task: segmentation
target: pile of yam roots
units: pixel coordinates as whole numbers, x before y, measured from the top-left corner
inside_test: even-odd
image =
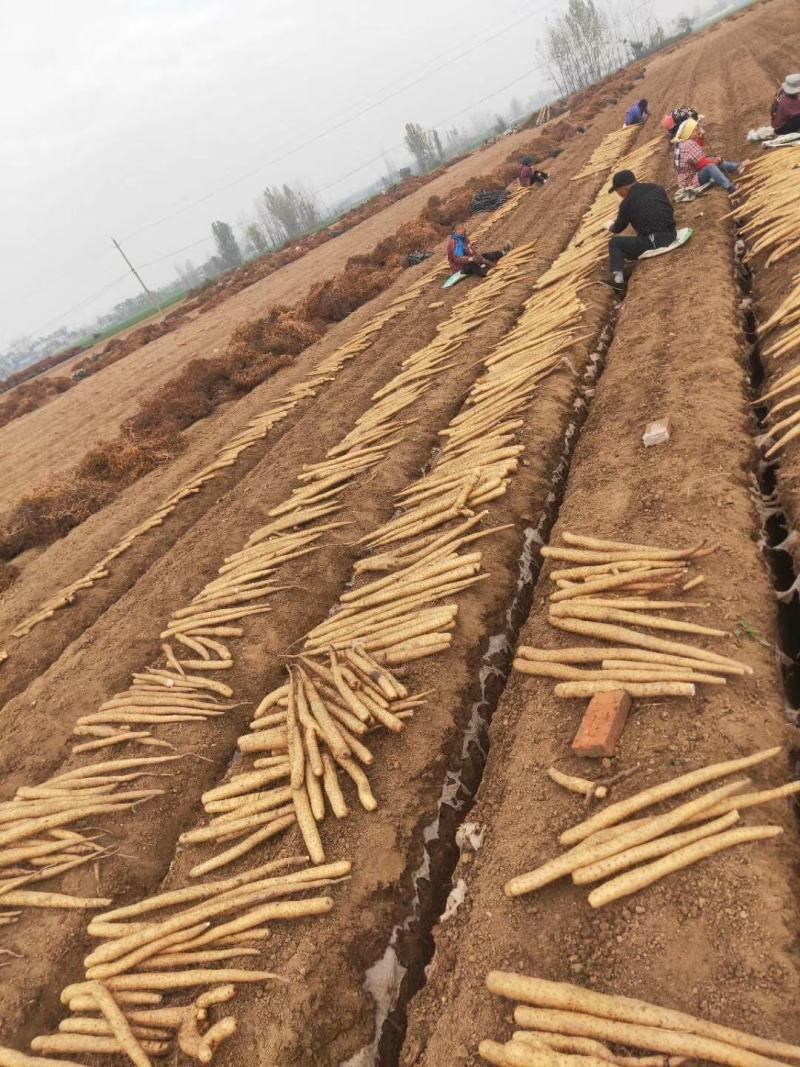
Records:
[[[619,156],[630,144],[639,132],[640,126],[632,126],[618,129],[608,134],[593,152],[588,162],[572,179],[574,181],[606,172],[615,162]]]
[[[516,437],[540,382],[561,366],[592,306],[581,299],[606,251],[601,229],[611,206],[603,188],[567,249],[537,283],[515,326],[484,360],[485,366],[461,410],[442,433],[443,445],[427,474],[399,495],[397,516],[361,540],[368,554],[356,564],[353,587],[341,597],[336,613],[310,633],[281,686],[264,697],[239,748],[253,764],[203,796],[210,822],[185,836],[185,844],[213,843],[223,849],[191,868],[192,880],[233,862],[248,862],[255,848],[297,823],[314,868],[295,874],[270,873],[268,862],[221,882],[192,882],[93,919],[89,932],[103,942],[86,960],[86,986],[68,987],[62,998],[80,1022],[65,1020],[58,1034],[36,1039],[36,1051],[45,1052],[78,1036],[121,1048],[138,1064],[146,1063],[147,1048],[179,1045],[207,1063],[219,1038],[236,1027],[229,1018],[201,1037],[210,1004],[227,999],[239,981],[267,981],[271,974],[212,965],[256,950],[246,942],[267,936],[270,921],[325,915],[332,898],[286,899],[347,877],[348,864],[326,864],[318,825],[328,807],[339,818],[348,810],[340,776],[352,781],[362,807],[376,806],[364,770],[373,760],[364,738],[379,726],[396,736],[425,698],[408,692],[396,672],[400,665],[443,651],[450,645],[458,606],[442,602],[486,577],[474,542],[488,534],[485,504],[504,495],[524,449]],[[234,664],[228,642],[244,635],[242,620],[268,609],[265,599],[280,592],[276,570],[318,546],[321,535],[335,528],[343,491],[391,448],[408,423],[401,416],[443,371],[468,334],[492,312],[503,289],[519,277],[534,253],[527,245],[511,254],[455,310],[434,341],[406,360],[400,373],[325,460],[304,471],[298,487],[187,608],[175,612],[162,634],[165,664],[135,673],[131,686],[76,724],[80,745],[167,744],[152,733],[161,724],[190,723],[224,714],[234,693],[217,676]],[[132,782],[183,757],[166,755],[114,759],[66,771],[39,785],[17,790],[10,827],[0,844],[37,850],[26,857],[37,873],[55,853],[58,863],[96,859],[99,846],[75,824],[144,802],[158,791],[129,788]],[[1,885],[31,906],[107,907],[103,898],[56,897]],[[161,999],[170,991],[196,994],[193,1005],[164,1006]],[[626,165],[643,166],[651,145],[626,159]],[[29,1063],[17,1053],[0,1052],[0,1063]],[[107,990],[125,1017],[126,1030],[103,991]]]
[[[289,388],[283,396],[249,421],[248,425],[221,448],[211,463],[203,467],[164,500],[152,515],[131,529],[84,575],[49,597],[32,613],[15,626],[10,635],[14,640],[26,637],[35,627],[75,601],[81,593],[109,576],[109,566],[139,539],[158,527],[186,500],[200,493],[204,486],[235,465],[240,456],[266,437],[275,425],[283,421],[302,402],[317,395],[324,386],[331,382],[344,365],[371,348],[385,327],[407,309],[420,294],[442,274],[444,267],[438,265],[422,275],[327,358],[321,361],[308,379]],[[472,231],[475,240],[516,209],[527,190],[519,189],[514,191],[504,205]],[[8,657],[8,651],[0,650],[0,663]],[[470,298],[473,303],[477,294],[473,293]]]
[[[340,508],[338,496],[361,471],[371,468],[394,442],[398,414],[422,393],[472,329],[488,315],[500,292],[517,278],[533,252],[529,246],[517,250],[484,286],[473,291],[431,344],[412,356],[329,459],[306,470],[290,500],[272,511],[268,525],[253,533],[243,551],[225,562],[218,577],[186,608],[175,612],[162,634],[165,664],[135,673],[131,686],[76,722],[74,754],[132,744],[171,746],[153,735],[154,727],[216,718],[231,707],[232,690],[217,675],[234,664],[227,642],[244,634],[240,620],[268,609],[263,600],[279,590],[273,579],[277,567],[305,553],[333,524],[326,519]],[[124,1011],[162,1011],[151,1016],[135,1015],[128,1021],[150,1051],[164,1052],[175,1036],[184,1052],[196,1048],[205,1063],[218,1039],[234,1031],[230,1018],[199,1046],[196,1032],[219,985],[231,993],[236,982],[265,980],[265,972],[213,967],[224,959],[256,954],[250,942],[268,936],[267,920],[306,918],[327,913],[333,903],[330,897],[270,903],[266,912],[262,901],[331,883],[345,876],[349,864],[333,864],[312,872],[320,877],[297,876],[289,888],[261,885],[266,868],[262,865],[225,883],[194,884],[93,920],[89,933],[115,942],[98,950],[101,965],[112,951],[114,972],[94,969],[95,956],[87,958],[87,983],[104,982]],[[302,688],[296,707],[311,768],[301,790],[293,789],[286,730],[278,758],[265,757],[254,771],[262,787],[253,792],[253,778],[235,777],[205,797],[213,821],[188,839],[236,844],[191,871],[194,878],[240,858],[299,819],[305,827],[303,798],[311,795],[321,769],[338,815],[346,810],[330,761],[354,778],[362,801],[369,807],[369,786],[353,756],[372,761],[358,737],[377,725],[397,727],[421,699],[407,699],[404,688],[366,652],[351,650],[335,676],[354,688],[357,715],[348,704],[337,708],[331,699],[322,711],[314,689],[326,694],[326,678],[298,667],[294,679]],[[21,787],[0,812],[8,828],[0,829],[0,861],[6,877],[0,888],[7,910],[0,912],[0,924],[16,922],[24,908],[101,908],[110,900],[30,890],[29,883],[53,878],[108,854],[91,834],[74,829],[88,818],[120,813],[162,793],[158,788],[131,788],[139,779],[162,773],[184,757],[173,754],[120,758],[76,766],[36,786]],[[59,1033],[36,1038],[35,1051],[116,1051],[129,1048],[102,1012],[92,990],[67,989],[64,1002],[80,1015],[65,1020]],[[189,927],[183,917],[124,923],[125,918],[222,893],[223,910],[243,912],[216,930],[189,908]],[[160,1004],[166,992],[201,988],[193,1014]],[[257,713],[259,732],[271,713],[268,701]],[[244,897],[233,892],[253,880]],[[19,1054],[0,1052],[0,1063]],[[278,785],[270,792],[262,788],[266,782]]]
[[[187,606],[174,612],[162,634],[163,664],[135,672],[130,685],[75,721],[73,754],[77,765],[37,785],[20,787],[13,799],[0,807],[0,868],[7,878],[0,885],[9,909],[26,906],[92,907],[86,900],[37,893],[24,888],[29,882],[55,878],[83,863],[97,862],[106,852],[74,829],[82,820],[119,812],[163,794],[159,788],[137,788],[141,779],[169,770],[160,765],[178,763],[179,755],[133,756],[86,764],[81,759],[90,753],[132,746],[172,750],[172,744],[154,734],[158,728],[214,720],[234,707],[232,688],[218,678],[235,664],[230,642],[245,635],[243,621],[270,610],[268,600],[285,589],[276,579],[279,568],[319,548],[323,535],[345,524],[331,520],[342,507],[341,496],[360,474],[370,471],[396,442],[405,424],[402,414],[426,389],[475,326],[489,314],[493,301],[518,276],[532,249],[526,247],[507,257],[500,270],[462,302],[432,342],[406,360],[399,374],[376,396],[376,402],[325,460],[305,469],[290,497],[271,511],[268,524],[255,531],[241,551],[226,559],[218,575]],[[279,829],[295,821],[279,810]],[[0,914],[0,920],[11,922],[18,917],[9,911]],[[236,827],[219,836],[231,841]],[[270,780],[278,782],[283,776],[279,769]]]
[[[713,638],[730,636],[726,631],[674,617],[675,613],[710,607],[707,603],[686,599],[684,595],[705,583],[703,574],[692,574],[692,567],[717,547],[704,543],[682,549],[599,539],[564,531],[561,544],[542,547],[545,560],[561,565],[547,573],[556,590],[549,595],[548,623],[556,630],[616,646],[588,645],[548,649],[519,646],[513,667],[528,675],[557,679],[556,696],[566,699],[581,698],[604,692],[625,691],[632,697],[693,697],[696,684],[723,685],[728,677],[752,672],[750,667],[724,655],[672,638],[652,636],[645,631]]]
[[[602,883],[589,893],[588,902],[597,909],[634,893],[700,861],[737,845],[774,838],[783,832],[775,825],[737,826],[741,811],[800,793],[800,782],[795,781],[775,788],[745,792],[750,783],[747,778],[736,779],[689,799],[666,811],[632,820],[631,816],[706,785],[754,767],[782,753],[777,747],[739,758],[706,766],[641,791],[605,807],[560,835],[559,842],[567,850],[536,868],[509,880],[503,890],[511,898],[529,894],[564,877],[570,877],[575,885]]]
[[[169,891],[93,917],[87,932],[99,942],[85,959],[85,980],[64,988],[60,1000],[70,1010],[55,1033],[37,1037],[30,1043],[34,1052],[48,1054],[124,1054],[139,1067],[147,1067],[151,1057],[168,1055],[176,1045],[186,1056],[209,1064],[218,1045],[237,1031],[236,1019],[231,1015],[212,1020],[209,1009],[231,1001],[239,984],[281,980],[279,976],[265,970],[245,969],[236,963],[260,956],[273,924],[325,916],[333,909],[333,899],[318,892],[350,876],[350,864],[344,861],[310,868],[303,856],[284,858],[263,864],[234,877]],[[176,1005],[163,1005],[165,994],[182,995],[191,990],[194,1000]],[[25,1058],[15,1061],[6,1050],[0,1050],[0,1064],[29,1062]]]
[[[596,238],[608,213],[609,194],[604,189],[585,216],[576,238],[537,283],[514,328],[485,359],[486,369],[471,389],[463,408],[440,434],[444,443],[429,471],[398,496],[399,514],[360,541],[373,552],[355,564],[354,586],[341,596],[337,611],[308,634],[301,654],[282,685],[264,697],[248,734],[239,740],[240,751],[257,759],[253,767],[221,787],[244,814],[256,805],[289,805],[285,776],[290,773],[291,805],[284,818],[295,817],[312,860],[324,861],[323,845],[316,824],[325,817],[327,806],[339,818],[347,811],[337,780],[341,771],[355,783],[361,805],[369,811],[377,805],[362,767],[373,761],[363,736],[377,724],[399,734],[425,695],[410,694],[390,669],[449,649],[459,607],[447,600],[489,576],[481,573],[482,556],[474,542],[502,528],[479,528],[488,514],[484,505],[504,495],[525,448],[517,439],[529,403],[544,378],[563,365],[563,352],[581,338],[578,324],[588,309],[580,295],[604,253]],[[223,862],[240,847],[255,847],[267,829],[242,821],[242,843],[221,853]],[[216,790],[204,797],[207,813],[215,815],[221,796]],[[631,157],[632,165],[641,164],[652,148],[646,145]],[[205,861],[198,870],[205,872],[218,858]]]
[[[740,183],[743,199],[735,211],[740,227],[739,231],[748,248],[745,260],[755,261],[764,256],[763,271],[791,254],[800,253],[800,199],[797,194],[800,177],[800,148],[794,147],[775,151],[747,164]],[[772,373],[766,390],[755,403],[769,404],[768,435],[771,442],[765,454],[769,459],[800,436],[800,364],[796,364],[782,374]],[[762,357],[772,370],[776,362],[788,356],[795,357],[800,349],[800,271],[790,281],[788,291],[772,314],[758,329]]]
[[[483,1040],[478,1049],[482,1059],[499,1067],[675,1067],[688,1060],[706,1061],[734,1067],[785,1067],[800,1061],[800,1047],[772,1037],[763,1037],[678,1011],[628,997],[606,994],[568,983],[493,970],[486,978],[488,991],[515,1003],[513,1015],[517,1028],[507,1041]],[[617,1052],[615,1047],[638,1052]],[[642,1057],[638,1049],[651,1054]]]
[[[371,347],[386,325],[400,315],[441,272],[441,267],[426,272],[378,314],[356,332],[353,337],[328,357],[319,363],[311,377],[289,388],[284,395],[251,419],[247,425],[218,451],[212,462],[201,469],[165,499],[152,515],[126,532],[86,574],[46,599],[32,614],[21,621],[11,632],[11,637],[17,639],[27,636],[35,627],[75,601],[81,593],[109,575],[109,566],[139,539],[158,527],[186,500],[200,493],[204,486],[235,465],[240,456],[266,437],[273,427],[284,420],[303,401],[314,397],[328,384],[345,364]]]

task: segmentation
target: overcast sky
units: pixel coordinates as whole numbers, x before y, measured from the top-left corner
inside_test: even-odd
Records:
[[[407,161],[401,145],[406,120],[429,126],[466,123],[471,111],[491,112],[549,86],[535,54],[546,16],[560,12],[561,0],[123,0],[0,0],[0,136],[3,152],[0,187],[4,231],[0,267],[0,347],[17,335],[48,332],[59,325],[82,323],[138,290],[109,239],[114,235],[153,286],[174,279],[176,262],[203,262],[214,249],[209,224],[217,217],[235,224],[267,184],[303,179],[328,205],[383,173],[382,149],[396,166]],[[690,6],[675,0],[654,0],[658,13],[667,17]]]

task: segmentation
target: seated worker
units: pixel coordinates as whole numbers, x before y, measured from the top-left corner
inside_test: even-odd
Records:
[[[626,113],[624,123],[624,127],[628,127],[643,124],[649,116],[648,102],[645,98],[630,107]]]
[[[697,110],[687,105],[681,105],[665,115],[661,122],[662,127],[666,130],[669,139],[671,142],[682,123],[688,119],[693,119],[697,121],[702,121],[703,117]]]
[[[773,103],[771,111],[771,121],[776,135],[781,135],[800,132],[800,73],[788,75],[784,81]]]
[[[522,164],[519,176],[519,184],[524,187],[530,187],[536,184],[545,184],[549,179],[549,175],[542,171],[537,170],[533,168],[534,160],[532,156],[525,156],[522,160]]]
[[[638,182],[633,172],[627,169],[614,174],[610,191],[617,193],[622,200],[616,219],[605,227],[614,235],[609,242],[609,260],[613,287],[619,291],[624,289],[624,265],[626,260],[636,260],[646,251],[665,247],[676,241],[677,233],[672,205],[664,188],[654,183]],[[629,225],[635,230],[637,236],[619,236]]]
[[[471,243],[467,235],[465,226],[461,224],[453,229],[447,251],[448,260],[454,273],[459,272],[466,275],[477,275],[484,278],[491,267],[501,259],[511,249],[508,243],[502,250],[481,253]]]
[[[710,183],[720,187],[730,194],[736,191],[736,187],[727,175],[739,171],[740,164],[726,161],[719,157],[710,155],[705,145],[705,131],[695,119],[688,119],[682,123],[673,140],[676,145],[675,158],[678,185],[682,189],[696,189],[700,186]]]

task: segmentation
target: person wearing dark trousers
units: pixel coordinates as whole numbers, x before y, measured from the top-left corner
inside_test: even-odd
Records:
[[[621,292],[624,288],[624,268],[626,260],[637,260],[644,252],[668,246],[678,239],[672,205],[664,188],[654,183],[638,182],[633,172],[624,169],[613,176],[610,192],[615,192],[622,199],[616,219],[606,226],[613,235],[609,243],[609,260],[613,287]],[[636,232],[636,236],[620,236],[630,226]]]
[[[479,252],[469,239],[465,227],[462,225],[454,228],[447,249],[448,260],[453,271],[466,275],[476,275],[484,278],[491,267],[497,263],[510,249],[510,244],[497,251]]]
[[[533,168],[534,160],[532,156],[525,156],[522,160],[522,164],[519,176],[519,184],[523,187],[530,187],[536,184],[546,184],[549,178],[547,173]]]

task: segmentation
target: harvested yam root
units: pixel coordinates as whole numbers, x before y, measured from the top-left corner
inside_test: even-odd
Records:
[[[239,739],[240,751],[255,758],[254,770],[275,771],[276,780],[239,775],[208,800],[207,812],[213,819],[206,839],[230,840],[239,833],[243,849],[255,848],[286,818],[280,807],[289,801],[310,858],[319,863],[325,856],[319,824],[329,809],[340,819],[348,811],[347,778],[352,781],[360,805],[371,812],[377,805],[366,774],[374,759],[366,735],[375,727],[401,733],[405,714],[416,707],[392,669],[448,650],[459,610],[451,598],[490,576],[481,572],[480,539],[507,527],[481,528],[488,503],[504,495],[525,447],[516,439],[532,397],[544,378],[563,365],[563,353],[581,339],[579,322],[586,307],[577,293],[605,254],[597,242],[577,259],[571,251],[531,298],[512,329],[484,360],[485,370],[468,393],[464,406],[441,433],[443,445],[429,471],[398,495],[398,512],[381,526],[359,540],[371,553],[355,565],[355,583],[341,596],[337,610],[306,635],[303,650],[279,687],[263,699],[247,735]],[[532,256],[532,245],[508,254],[482,287],[473,291],[460,317],[446,322],[431,345],[411,359],[397,380],[375,393],[376,404],[325,460],[319,487],[331,494],[344,477],[340,468],[352,446],[371,451],[384,439],[398,408],[449,356],[496,302],[497,290]],[[593,234],[612,200],[605,191],[581,222],[581,233]],[[654,562],[683,575],[683,564],[657,550]],[[220,866],[242,854],[236,846],[217,855]],[[631,167],[643,162],[654,146],[649,144],[629,159]],[[271,516],[279,523],[289,511],[282,504]],[[234,797],[241,818],[236,826],[230,818]],[[251,548],[226,565],[243,565]],[[692,684],[660,676],[657,684]],[[250,540],[256,548],[265,531]],[[198,864],[197,875],[210,868]]]
[[[708,1061],[734,1067],[775,1067],[800,1060],[800,1047],[772,1037],[765,1038],[680,1012],[626,997],[605,994],[564,982],[558,982],[493,970],[485,981],[490,992],[516,1002],[514,1021],[524,1030],[516,1031],[505,1045],[492,1041],[482,1042],[478,1052],[485,1061],[506,1067],[599,1067],[612,1062],[627,1067],[634,1064],[673,1067],[687,1059]],[[645,1057],[619,1056],[608,1049],[608,1043],[658,1054]]]
[[[35,627],[75,601],[81,592],[109,576],[109,565],[139,539],[157,527],[186,500],[200,492],[204,486],[236,463],[239,457],[263,439],[301,403],[317,394],[345,364],[371,347],[385,325],[401,314],[440,273],[438,267],[424,273],[382,311],[358,330],[352,337],[317,366],[311,377],[290,387],[284,395],[251,419],[248,424],[219,450],[215,459],[167,497],[150,517],[131,529],[81,578],[62,589],[42,603],[36,611],[18,624],[12,632],[13,637],[19,639],[29,634]],[[305,515],[297,515],[298,524],[308,520]]]
[[[736,802],[741,798],[743,808],[797,793],[800,783],[742,796],[747,780],[736,780],[683,803],[662,814],[643,819],[624,821],[632,814],[706,784],[745,770],[777,755],[781,749],[770,749],[739,759],[708,766],[653,787],[604,808],[560,836],[561,844],[573,847],[538,868],[510,879],[504,887],[507,897],[523,896],[570,874],[576,885],[602,881],[588,896],[591,907],[601,907],[641,889],[677,871],[736,845],[769,839],[782,833],[780,826],[734,826],[740,817]],[[699,824],[696,829],[686,830],[687,826]]]
[[[95,917],[89,925],[89,933],[100,941],[85,959],[86,980],[66,987],[60,998],[72,1013],[60,1022],[58,1033],[34,1038],[32,1050],[47,1053],[124,1053],[138,1067],[147,1067],[150,1055],[167,1055],[177,1045],[185,1055],[208,1064],[221,1043],[234,1035],[238,1024],[231,1014],[214,1021],[209,1018],[210,1009],[233,999],[238,984],[282,980],[270,971],[230,969],[225,962],[236,955],[260,955],[255,945],[268,935],[268,924],[325,916],[334,905],[328,896],[308,895],[350,876],[350,863],[343,861],[309,868],[302,857],[289,857],[261,865],[232,878],[169,890]],[[193,1003],[168,1006],[161,1004],[165,993],[196,990]],[[222,961],[219,969],[206,965]]]
[[[763,269],[800,250],[800,210],[797,199],[797,162],[794,152],[787,155],[777,152],[751,162],[743,176],[743,197],[735,211],[741,222],[741,233],[749,246],[746,260],[763,260]],[[796,363],[787,372],[772,377],[759,403],[779,398],[771,407],[769,413],[769,436],[771,442],[765,453],[766,458],[771,458],[800,436],[800,367]],[[763,355],[768,366],[775,366],[777,361],[787,356],[795,357],[800,350],[800,273],[796,273],[786,284],[786,295],[770,317],[759,326]]]
[[[590,799],[604,799],[608,794],[608,789],[606,785],[563,773],[554,767],[549,767],[548,772],[549,777],[555,782],[568,790],[582,795]]]
[[[76,754],[126,745],[173,748],[154,733],[160,725],[205,723],[233,709],[231,687],[219,679],[235,664],[229,641],[244,635],[242,622],[270,611],[269,598],[288,587],[277,584],[278,569],[320,549],[324,535],[346,524],[335,520],[342,493],[360,476],[373,469],[401,438],[407,409],[421,399],[477,324],[495,311],[498,297],[534,254],[531,244],[509,253],[483,286],[471,290],[428,345],[409,356],[397,376],[376,394],[374,406],[360,417],[349,434],[323,460],[304,469],[292,494],[270,512],[268,523],[253,533],[243,547],[225,560],[216,577],[187,605],[173,612],[160,635],[165,664],[133,673],[132,684],[77,720],[76,734],[94,739],[76,744]],[[291,796],[280,802],[240,811],[238,819],[222,820],[209,838],[227,844],[215,857],[195,866],[195,877],[237,860],[296,823],[301,829],[311,858],[320,862],[325,856],[315,823],[324,815],[326,797],[339,818],[347,808],[337,778],[339,769],[354,782],[360,803],[369,811],[377,805],[361,767],[373,760],[360,736],[377,724],[399,733],[412,707],[390,711],[389,703],[407,699],[387,669],[449,648],[456,608],[428,607],[479,580],[480,553],[458,556],[461,543],[448,534],[448,552],[431,552],[417,566],[344,596],[336,633],[308,643],[307,651],[339,649],[343,660],[332,692],[324,700],[318,690],[328,682],[303,664],[299,669],[301,723],[292,732],[293,770],[290,779]],[[254,754],[287,752],[285,721],[273,719],[241,742],[242,751]],[[459,476],[444,521],[450,523],[451,501],[472,517],[468,504],[486,499],[487,481]],[[76,810],[76,816],[108,814],[103,795],[92,811]],[[425,512],[430,530],[442,521],[436,507]],[[58,798],[39,798],[51,801],[48,811],[61,816]],[[326,776],[322,749],[335,759]],[[149,797],[128,793],[125,802],[141,802]],[[360,642],[360,662],[353,661],[355,638]],[[69,825],[69,812],[56,825]],[[488,531],[462,539],[465,544]],[[16,830],[10,840],[24,839]]]
[[[29,1055],[4,1047],[0,1047],[0,1067],[86,1067],[73,1061],[68,1061],[61,1058],[55,1059]]]
[[[705,605],[680,598],[704,579],[702,575],[691,577],[688,568],[717,548],[704,542],[681,549],[597,539],[564,531],[562,545],[545,546],[541,552],[546,558],[576,565],[550,571],[549,578],[557,587],[550,597],[549,623],[556,629],[617,645],[610,650],[587,645],[555,650],[518,647],[514,668],[522,673],[556,679],[555,696],[566,699],[588,697],[601,692],[625,691],[632,697],[693,697],[698,685],[725,685],[728,675],[750,673],[750,668],[722,655],[678,641],[649,635],[651,631],[726,638],[726,631],[673,616],[673,612]],[[671,599],[659,599],[652,594],[669,590]],[[647,590],[647,599],[634,595]]]
[[[605,174],[637,135],[639,127],[631,126],[613,131],[604,138],[593,152],[588,162],[571,180],[575,181],[601,173]]]
[[[406,688],[361,645],[338,652],[331,649],[325,663],[305,655],[288,672],[288,682],[261,700],[249,733],[238,739],[241,752],[259,757],[254,771],[240,773],[203,796],[204,807],[212,818],[208,826],[183,834],[183,843],[228,842],[239,839],[239,843],[192,869],[195,877],[232,861],[296,823],[302,835],[309,856],[313,863],[324,863],[324,851],[317,824],[324,819],[328,807],[338,819],[348,812],[340,780],[340,771],[354,782],[360,805],[371,812],[377,805],[364,770],[374,759],[364,737],[377,726],[399,734],[411,709],[393,710],[397,704],[422,706],[424,698],[409,698]],[[408,641],[405,631],[399,640]]]
[[[0,805],[0,901],[7,908],[92,909],[109,903],[103,898],[80,897],[34,888],[37,883],[46,882],[88,863],[98,864],[109,852],[92,838],[71,828],[97,816],[121,813],[165,792],[161,789],[122,789],[134,780],[160,773],[161,767],[180,758],[172,755],[101,762],[55,776],[38,786],[19,788],[14,798]],[[15,921],[15,916],[9,912],[8,921]]]

